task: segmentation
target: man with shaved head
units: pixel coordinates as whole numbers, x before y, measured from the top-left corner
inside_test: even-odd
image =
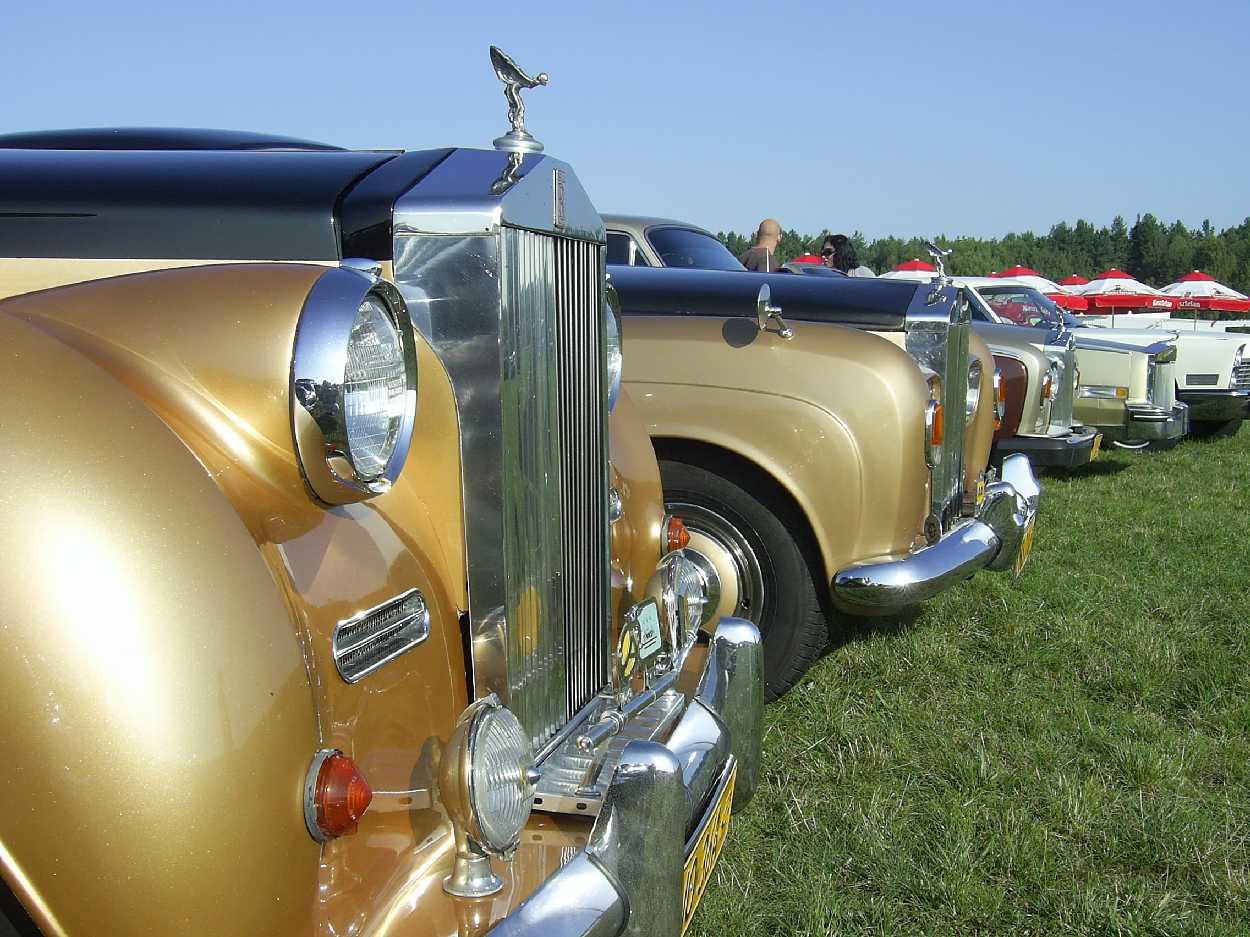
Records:
[[[753,245],[740,256],[740,261],[750,272],[775,272],[780,267],[775,254],[782,235],[780,225],[776,220],[769,218],[760,222]]]

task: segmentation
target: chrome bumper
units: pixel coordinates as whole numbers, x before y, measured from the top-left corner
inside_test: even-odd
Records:
[[[687,831],[700,829],[736,763],[737,772],[733,802],[735,809],[749,801],[758,782],[762,725],[762,643],[757,627],[744,619],[722,618],[711,640],[705,667],[686,710],[666,742],[635,740],[626,745],[585,848],[488,932],[495,937],[604,937],[681,934],[683,919],[683,864],[696,836],[687,837]]]
[[[1162,441],[1178,439],[1186,434],[1189,428],[1189,413],[1187,405],[1178,402],[1170,411],[1146,404],[1129,404],[1126,408],[1126,421],[1120,435],[1113,430],[1106,434],[1113,440],[1130,442],[1141,441]]]
[[[890,614],[928,599],[985,568],[997,570],[1010,569],[1018,554],[1027,528],[1036,516],[1041,490],[1026,455],[1010,454],[1003,460],[1001,480],[988,486],[984,501],[973,519],[947,533],[941,540],[899,559],[853,565],[836,574],[832,582],[833,601],[840,610],[853,614],[868,615]]]

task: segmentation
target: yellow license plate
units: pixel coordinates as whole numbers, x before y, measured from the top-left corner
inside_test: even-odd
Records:
[[[688,928],[709,881],[727,837],[730,823],[733,794],[737,767],[735,762],[727,783],[709,812],[693,848],[685,860],[682,876],[683,914],[682,934]]]
[[[1033,544],[1036,519],[1036,515],[1028,521],[1021,543],[1020,549],[1013,565],[1013,574],[1017,579],[1021,574],[1029,558]]]
[[[1100,433],[1095,436],[1091,452],[1090,460],[1091,462],[1097,459],[1100,452],[1102,439],[1102,434]]]

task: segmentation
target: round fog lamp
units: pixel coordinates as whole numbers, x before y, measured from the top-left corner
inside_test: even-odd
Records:
[[[408,388],[403,343],[391,317],[379,299],[369,296],[360,305],[349,336],[344,377],[344,413],[348,452],[353,466],[362,479],[373,480],[381,475],[394,451],[403,422]]]
[[[453,872],[444,880],[444,889],[453,896],[478,897],[498,891],[503,884],[490,868],[489,855],[508,857],[514,852],[533,806],[535,785],[539,777],[535,769],[532,743],[514,714],[493,694],[468,706],[457,721],[442,762],[440,777],[440,796],[456,831],[456,854]]]

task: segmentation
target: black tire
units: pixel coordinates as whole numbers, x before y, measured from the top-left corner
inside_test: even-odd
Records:
[[[690,527],[729,546],[750,552],[743,569],[758,565],[758,576],[746,571],[740,579],[743,594],[760,590],[760,596],[746,594],[736,613],[754,622],[761,631],[764,648],[765,701],[773,701],[794,686],[823,652],[828,642],[828,626],[811,569],[792,533],[800,520],[762,493],[747,491],[748,480],[721,476],[695,465],[676,461],[660,461],[666,507]],[[738,543],[725,543],[736,536]]]

